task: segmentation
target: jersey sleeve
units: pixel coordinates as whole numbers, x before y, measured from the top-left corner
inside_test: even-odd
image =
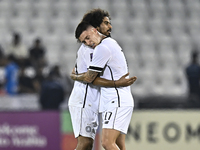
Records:
[[[85,59],[85,52],[84,54],[85,50],[85,46],[81,45],[81,46],[78,51],[77,54],[76,63],[75,68],[76,66],[76,70],[78,74],[82,73],[87,72],[87,63]]]
[[[89,70],[98,72],[102,72],[109,59],[111,58],[111,53],[108,48],[104,45],[98,45],[94,50],[93,58],[91,64],[90,62]]]

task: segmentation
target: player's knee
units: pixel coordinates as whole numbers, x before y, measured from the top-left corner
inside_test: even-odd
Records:
[[[116,143],[120,150],[126,150],[125,145],[126,144],[122,142],[118,142],[118,140]]]
[[[85,143],[85,146],[87,150],[92,150],[93,144],[93,140],[89,139],[91,140],[87,140]]]
[[[114,144],[107,139],[102,139],[101,143],[103,148],[106,149],[110,149],[111,146],[112,148],[112,144]]]
[[[91,150],[92,150],[93,145],[90,143],[79,143],[77,147],[80,149]]]
[[[80,149],[91,150],[92,150],[93,144],[93,140],[89,138],[83,138],[80,140],[79,138],[78,142],[78,146]]]
[[[120,150],[126,150],[126,149],[125,145],[118,145],[117,143],[117,147],[118,146]]]
[[[112,149],[117,146],[116,145],[115,143],[102,143],[102,147],[106,150]]]

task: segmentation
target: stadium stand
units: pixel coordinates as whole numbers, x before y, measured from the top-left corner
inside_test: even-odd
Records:
[[[63,72],[70,74],[76,57],[76,52],[79,46],[74,37],[74,32],[75,28],[85,13],[92,8],[101,8],[107,10],[111,15],[113,28],[112,35],[122,46],[126,56],[131,75],[138,75],[138,81],[133,85],[132,92],[136,97],[157,96],[172,96],[185,97],[187,93],[187,85],[184,73],[184,69],[190,60],[190,53],[194,45],[199,46],[200,34],[200,24],[199,20],[200,10],[200,0],[194,0],[127,0],[125,1],[117,0],[34,0],[0,0],[0,42],[4,47],[7,43],[9,38],[4,38],[6,33],[7,37],[14,31],[20,32],[23,36],[26,45],[30,45],[33,39],[39,36],[43,39],[47,50],[47,58],[49,65],[58,64],[61,66]]]

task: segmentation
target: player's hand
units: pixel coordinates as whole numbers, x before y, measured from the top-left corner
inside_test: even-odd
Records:
[[[74,67],[71,73],[72,74],[76,74],[75,69],[75,67]]]
[[[70,75],[71,79],[73,80],[77,79],[76,78],[75,66],[72,70],[72,71]]]
[[[123,87],[132,85],[137,79],[137,77],[136,76],[128,78],[126,78],[129,74],[128,72],[127,74],[123,75],[120,79],[115,82],[117,87]]]
[[[72,80],[82,81],[80,77],[84,76],[85,73],[78,74],[75,72],[75,68],[74,67],[70,75],[70,76]]]

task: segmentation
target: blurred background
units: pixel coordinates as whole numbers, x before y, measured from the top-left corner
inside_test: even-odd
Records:
[[[148,145],[150,149],[156,150],[160,148],[137,141],[140,136],[139,132],[141,129],[141,139],[147,136],[155,143],[155,139],[149,135],[151,128],[153,133],[154,129],[163,130],[167,133],[159,136],[161,141],[166,142],[165,148],[180,149],[166,144],[172,140],[172,143],[178,139],[179,146],[183,146],[185,142],[185,136],[196,134],[199,137],[200,121],[199,117],[200,99],[200,88],[199,84],[200,76],[199,55],[200,43],[200,0],[0,0],[0,107],[1,115],[7,119],[6,115],[10,114],[11,116],[17,112],[19,119],[23,114],[30,113],[37,115],[53,111],[58,113],[61,137],[60,141],[62,150],[74,149],[73,141],[73,136],[68,109],[67,102],[73,86],[73,82],[69,76],[74,66],[76,57],[76,53],[80,45],[76,40],[74,34],[77,25],[88,10],[95,8],[105,9],[110,13],[112,26],[112,37],[117,40],[123,49],[127,59],[130,75],[139,77],[132,87],[132,91],[135,101],[135,113],[132,120],[127,143],[134,146],[138,146],[137,149],[142,149],[141,145]],[[9,139],[12,139],[11,135],[5,137],[0,132],[1,140],[0,148],[11,150],[15,150]],[[149,121],[158,124],[164,121],[161,119],[172,113],[172,115],[167,123],[160,126],[150,124],[150,128],[148,134],[143,134],[143,126],[149,125]],[[0,123],[0,131],[3,131],[5,125],[11,128],[16,124],[27,124],[27,122],[21,122],[16,120],[12,125],[12,120],[2,120]],[[200,141],[194,137],[196,143],[192,143],[194,150],[199,146]],[[184,119],[180,120],[186,112],[191,120]],[[185,145],[186,149],[191,149],[191,145]],[[185,134],[178,134],[188,128]],[[140,117],[148,119],[142,122]],[[157,121],[154,116],[161,117]],[[135,139],[129,138],[131,134]],[[95,147],[99,147],[98,141]],[[133,121],[138,121],[139,125]],[[30,149],[34,147],[29,146]],[[46,145],[49,149],[47,142]]]

